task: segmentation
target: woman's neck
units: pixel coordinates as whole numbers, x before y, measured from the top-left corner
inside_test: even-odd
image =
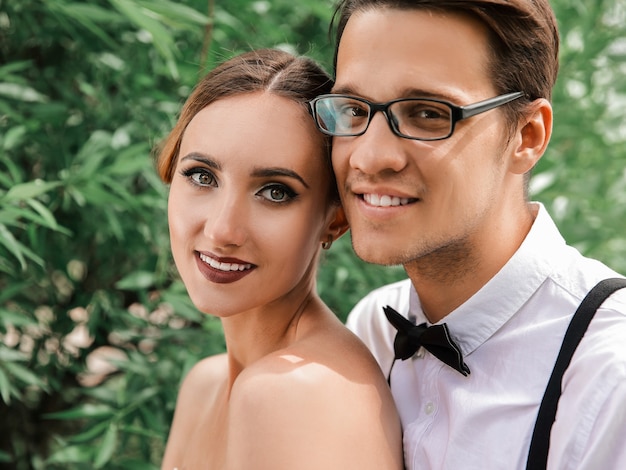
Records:
[[[222,318],[222,322],[227,349],[230,381],[231,385],[242,370],[262,358],[276,351],[287,347],[296,341],[308,330],[308,323],[307,318],[316,310],[321,301],[312,291],[294,298],[285,299],[262,307],[253,311],[245,312],[226,318]]]

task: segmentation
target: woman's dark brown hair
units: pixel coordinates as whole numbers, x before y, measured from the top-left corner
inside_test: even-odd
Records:
[[[232,96],[261,91],[269,92],[289,99],[301,104],[304,113],[308,113],[307,102],[319,95],[330,92],[333,83],[328,74],[314,61],[306,57],[296,57],[286,52],[273,49],[261,49],[236,56],[219,65],[205,76],[196,86],[182,108],[178,121],[162,145],[158,154],[156,164],[158,173],[164,182],[171,183],[178,156],[181,140],[187,126],[197,113],[215,101]],[[329,151],[330,143],[328,138],[320,137],[320,141],[325,142]],[[329,152],[327,151],[329,170],[331,177]]]

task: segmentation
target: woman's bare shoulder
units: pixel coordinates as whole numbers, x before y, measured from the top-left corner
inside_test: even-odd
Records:
[[[199,407],[205,408],[213,402],[226,382],[227,374],[227,358],[226,353],[206,358],[200,361],[193,366],[186,375],[183,380],[178,395],[176,409],[176,413],[180,418],[184,419],[189,416],[193,417],[199,410]]]
[[[201,386],[211,386],[217,381],[223,380],[226,376],[228,359],[226,354],[224,353],[205,358],[196,363],[188,372],[183,382],[183,386],[187,385],[192,387]]]
[[[243,372],[238,378],[232,390],[230,423],[232,435],[228,441],[238,443],[236,459],[254,455],[256,459],[266,459],[267,466],[262,465],[255,468],[359,468],[363,469],[401,468],[401,438],[399,422],[391,394],[376,362],[349,336],[333,334],[322,337],[313,337],[267,356]],[[244,467],[249,463],[238,459],[237,463]]]
[[[177,402],[177,409],[182,406],[191,405],[201,397],[205,397],[218,387],[224,380],[226,376],[227,364],[227,358],[226,354],[221,354],[203,359],[195,364],[185,375],[180,386]]]
[[[223,354],[204,359],[195,364],[185,376],[179,391],[173,420],[162,465],[164,469],[174,468],[198,453],[197,446],[190,444],[190,439],[197,433],[206,431],[206,423],[210,422],[210,418],[220,406],[220,392],[226,384],[227,356]]]
[[[245,389],[250,386],[252,390],[261,385],[264,390],[272,389],[272,393],[267,395],[269,399],[280,393],[292,394],[299,391],[306,395],[318,388],[325,393],[354,392],[361,389],[366,390],[373,389],[387,400],[390,396],[386,381],[377,363],[367,349],[356,336],[342,326],[335,331],[325,331],[321,334],[313,335],[270,354],[245,369],[237,380],[235,387]]]

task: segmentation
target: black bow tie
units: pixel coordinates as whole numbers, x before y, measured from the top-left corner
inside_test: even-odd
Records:
[[[390,323],[394,326],[397,332],[394,342],[395,359],[400,359],[405,360],[409,358],[422,346],[443,362],[466,376],[470,373],[469,367],[464,363],[462,354],[460,348],[451,338],[446,324],[436,325],[427,327],[425,323],[416,326],[389,306],[383,307],[385,315]]]

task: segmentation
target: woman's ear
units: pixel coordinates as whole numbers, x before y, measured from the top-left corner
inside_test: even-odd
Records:
[[[324,241],[328,240],[329,237],[332,237],[332,241],[339,239],[348,229],[349,225],[343,208],[340,204],[336,204],[330,209],[329,222],[325,231],[324,232]]]
[[[523,124],[518,131],[518,136],[514,141],[518,147],[513,150],[510,168],[513,173],[518,174],[525,174],[531,170],[537,163],[544,153],[550,140],[552,132],[553,113],[551,105],[548,100],[542,98],[536,100],[530,104],[530,112],[525,114]]]

